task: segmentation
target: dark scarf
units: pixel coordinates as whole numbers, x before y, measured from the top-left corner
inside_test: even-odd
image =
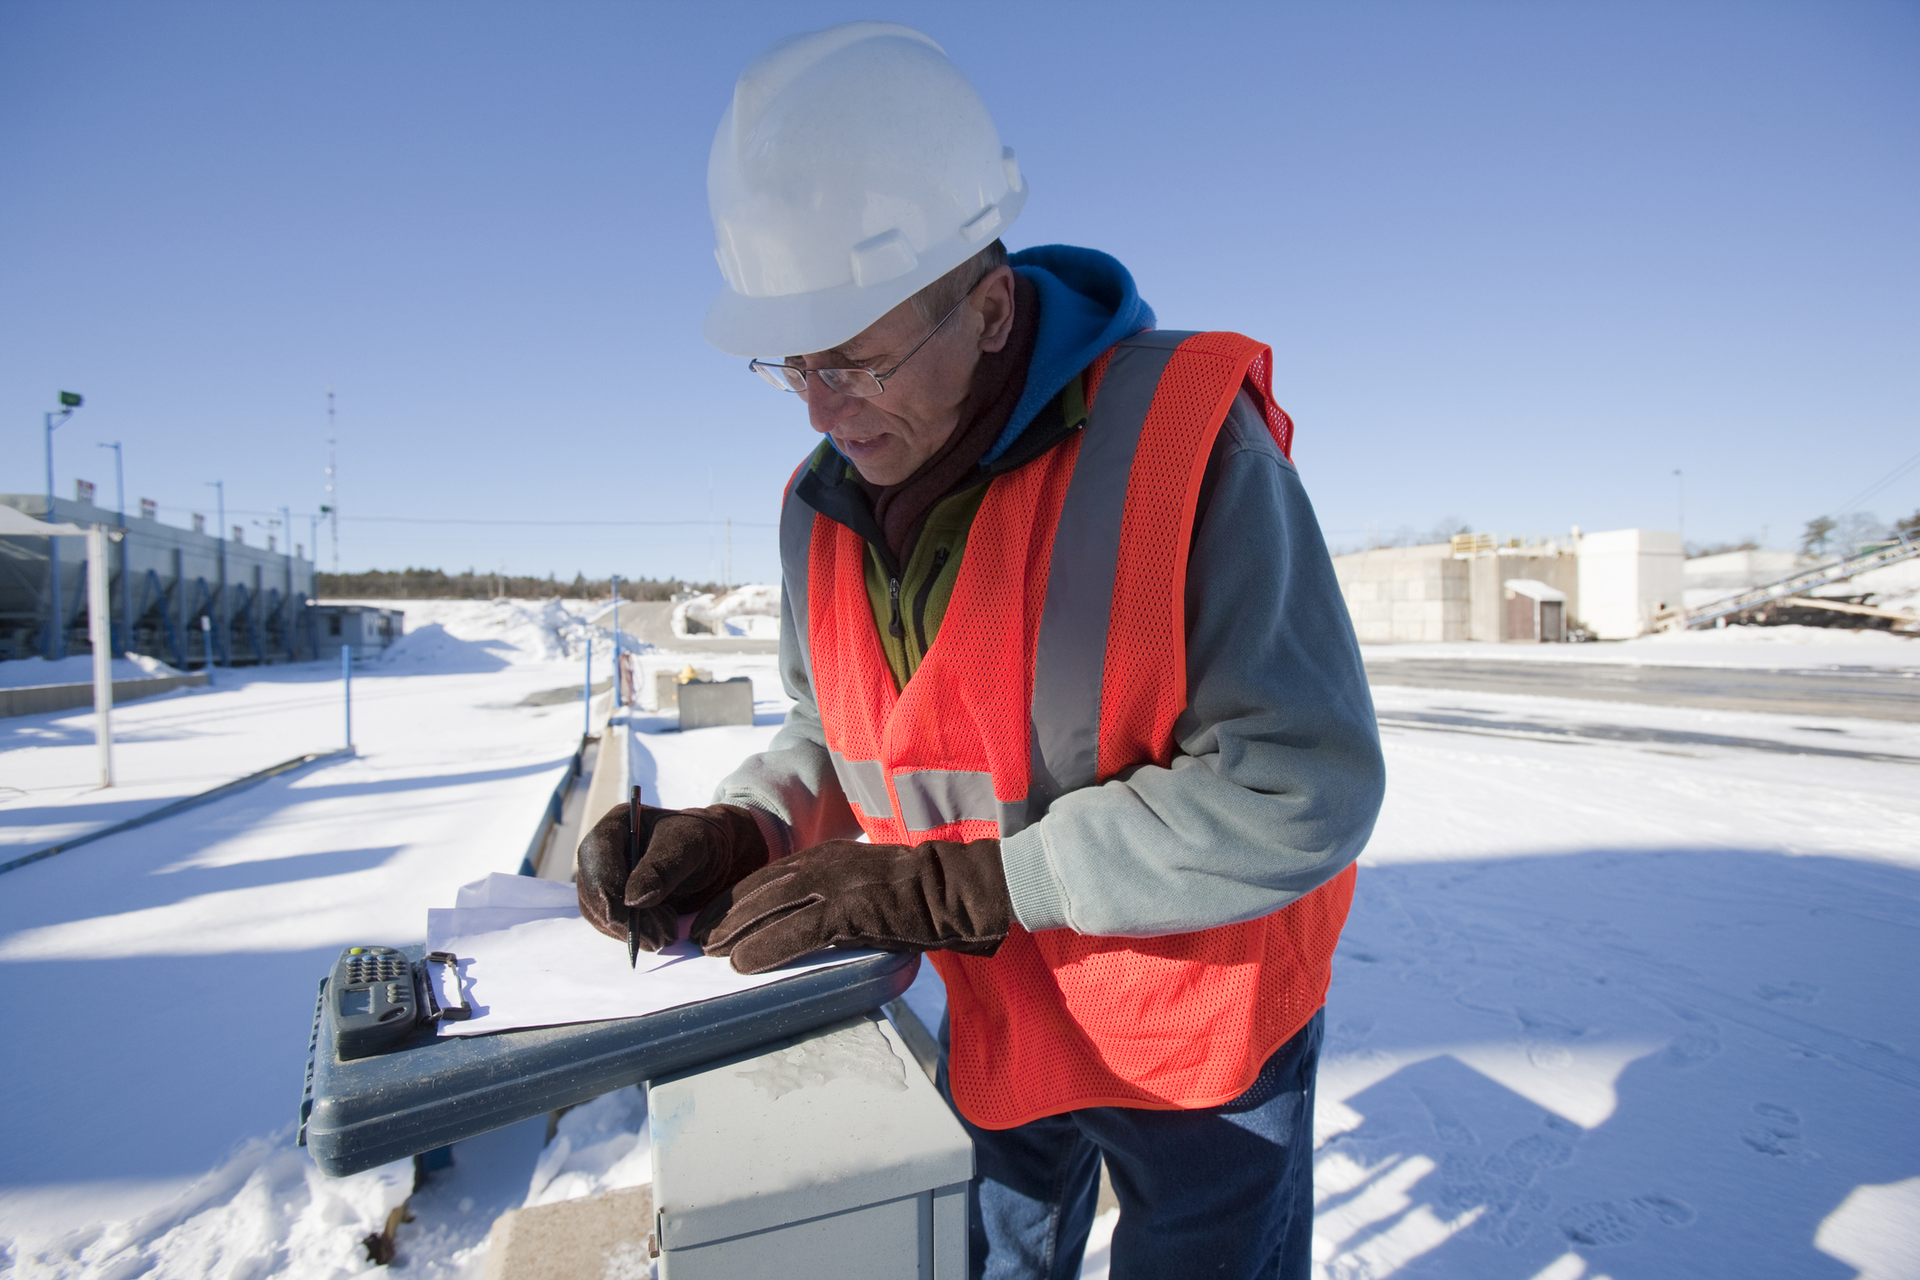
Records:
[[[871,502],[874,515],[898,564],[905,566],[929,509],[973,477],[984,455],[1005,428],[1023,392],[1040,322],[1038,289],[1016,271],[1014,320],[1006,344],[998,351],[981,354],[957,426],[947,442],[914,473],[897,484],[881,487],[854,477]]]

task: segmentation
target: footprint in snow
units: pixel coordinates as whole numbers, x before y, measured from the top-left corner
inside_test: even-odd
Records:
[[[1753,1110],[1765,1123],[1744,1129],[1740,1135],[1742,1142],[1757,1153],[1777,1158],[1806,1158],[1808,1154],[1800,1144],[1800,1118],[1797,1112],[1782,1105],[1762,1102],[1755,1104]]]
[[[1618,1245],[1634,1240],[1643,1226],[1681,1227],[1691,1224],[1696,1216],[1691,1206],[1676,1198],[1657,1193],[1649,1193],[1620,1202],[1610,1201],[1588,1203],[1568,1209],[1559,1219],[1560,1230],[1573,1243],[1590,1246]]]
[[[1798,981],[1791,981],[1779,984],[1765,983],[1754,988],[1756,996],[1769,1002],[1782,1002],[1802,1004],[1811,1004],[1815,1002],[1820,991],[1820,987]]]
[[[1684,1006],[1669,1005],[1670,1010],[1686,1024],[1682,1034],[1671,1043],[1663,1055],[1663,1059],[1669,1065],[1681,1068],[1691,1068],[1719,1054],[1722,1046],[1715,1022],[1707,1016]]]
[[[1570,1050],[1563,1045],[1544,1043],[1527,1044],[1526,1050],[1529,1061],[1536,1067],[1545,1070],[1562,1070],[1572,1066],[1573,1056]]]
[[[1639,1231],[1627,1207],[1607,1201],[1589,1203],[1570,1208],[1561,1215],[1558,1224],[1563,1234],[1573,1243],[1592,1247],[1624,1244],[1636,1238]]]

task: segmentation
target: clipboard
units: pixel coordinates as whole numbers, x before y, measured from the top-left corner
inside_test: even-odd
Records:
[[[638,1017],[516,1030],[469,1038],[439,1036],[432,1025],[419,1026],[382,1053],[350,1059],[340,1058],[326,1011],[328,980],[320,982],[300,1114],[300,1139],[325,1174],[345,1176],[588,1100],[624,1086],[690,1068],[879,1008],[906,991],[919,969],[918,953],[876,953],[844,964],[802,971],[795,976],[751,989]],[[414,961],[423,959],[423,946],[401,949]]]

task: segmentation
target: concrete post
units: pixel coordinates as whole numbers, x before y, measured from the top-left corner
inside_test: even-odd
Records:
[[[342,660],[345,751],[350,755],[354,754],[351,701],[352,645],[344,644],[341,652]]]

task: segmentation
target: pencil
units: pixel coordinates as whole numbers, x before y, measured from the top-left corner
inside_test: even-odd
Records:
[[[642,788],[638,785],[633,785],[629,801],[629,830],[628,866],[629,876],[636,869],[642,855],[640,831]],[[630,968],[637,968],[637,955],[639,947],[639,935],[637,925],[637,913],[630,906],[627,924],[627,940],[629,952]]]

